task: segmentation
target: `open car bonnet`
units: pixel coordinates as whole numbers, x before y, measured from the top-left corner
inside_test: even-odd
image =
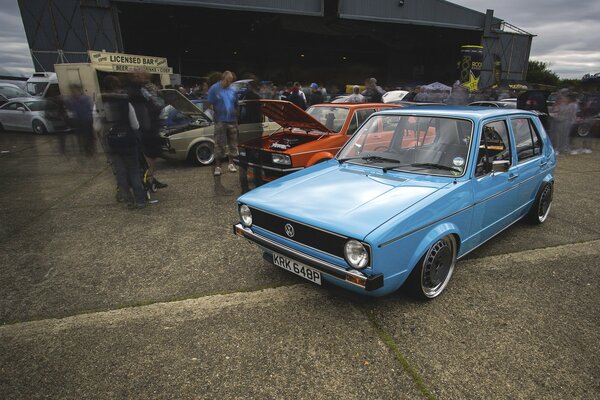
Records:
[[[211,121],[211,118],[209,117],[178,91],[174,89],[163,89],[159,91],[160,96],[164,99],[166,103],[170,105],[187,116],[196,118],[200,117],[208,121]]]
[[[301,129],[307,131],[317,131],[325,133],[331,133],[333,132],[317,120],[303,110],[292,103],[287,101],[273,100],[255,100],[260,102],[263,114],[283,127],[287,129],[294,128]]]

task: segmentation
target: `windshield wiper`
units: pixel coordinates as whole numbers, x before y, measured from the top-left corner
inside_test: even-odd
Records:
[[[388,158],[379,156],[372,155],[368,155],[364,156],[350,157],[338,159],[339,164],[352,160],[364,160],[370,162],[387,162],[400,163],[400,160],[392,158]]]
[[[410,164],[410,166],[415,167],[425,167],[438,169],[445,170],[449,171],[462,172],[462,170],[456,167],[453,167],[440,164],[432,163],[412,163],[414,164]]]

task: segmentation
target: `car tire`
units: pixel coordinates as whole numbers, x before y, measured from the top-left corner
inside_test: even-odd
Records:
[[[32,129],[35,134],[42,135],[47,133],[47,130],[43,122],[39,120],[34,120],[32,123]]]
[[[207,141],[206,141],[195,144],[190,151],[189,158],[194,164],[199,165],[207,165],[211,164],[214,160],[214,144]]]
[[[549,214],[551,208],[553,196],[553,184],[548,182],[544,182],[538,191],[534,202],[528,214],[529,221],[535,224],[541,224],[545,222]]]
[[[455,235],[449,235],[435,241],[432,245],[414,268],[407,281],[408,287],[410,294],[419,299],[426,300],[434,299],[440,295],[446,287],[453,273],[456,262],[457,254],[457,245]]]
[[[587,123],[582,123],[578,125],[576,129],[576,135],[579,137],[587,137],[590,135],[591,129],[591,125]]]

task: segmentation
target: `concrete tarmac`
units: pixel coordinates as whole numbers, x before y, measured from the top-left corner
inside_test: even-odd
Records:
[[[330,286],[319,287],[264,262],[258,249],[232,234],[231,225],[238,220],[234,202],[239,192],[236,174],[223,174],[224,185],[237,191],[235,196],[215,196],[210,168],[161,160],[157,177],[170,185],[155,194],[160,203],[134,212],[115,202],[115,181],[102,153],[90,160],[77,157],[73,135],[67,137],[67,154],[59,153],[58,136],[3,132],[0,137],[0,399],[74,398],[255,399],[418,399],[600,399],[600,227],[600,145],[591,140],[592,154],[559,156],[554,201],[548,222],[538,227],[519,222],[460,261],[445,294],[432,302],[418,302],[400,292],[380,299],[361,298]]]

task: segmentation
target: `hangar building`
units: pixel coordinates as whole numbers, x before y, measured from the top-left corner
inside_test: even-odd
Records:
[[[250,71],[262,79],[283,82],[290,80],[350,83],[374,76],[383,84],[392,85],[438,81],[451,83],[458,79],[461,72],[461,45],[479,45],[483,46],[479,87],[486,87],[498,81],[524,81],[533,36],[493,16],[493,9],[483,13],[442,0],[380,0],[367,2],[358,0],[18,0],[19,5],[36,71],[53,71],[53,64],[65,62],[89,62],[87,50],[99,50],[166,57],[176,73],[186,77],[205,76],[213,71],[234,70],[240,76]]]

